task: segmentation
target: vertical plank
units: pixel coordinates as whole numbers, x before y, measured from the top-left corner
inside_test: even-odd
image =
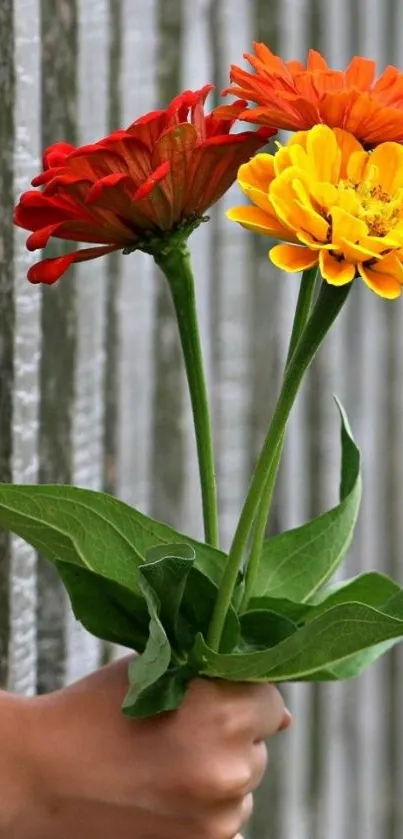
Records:
[[[182,66],[181,89],[197,89],[210,81],[214,81],[212,55],[210,40],[210,10],[212,4],[203,0],[195,0],[191,3],[182,2],[183,33],[182,48]],[[196,295],[199,321],[208,389],[210,394],[212,390],[211,347],[210,319],[211,315],[211,305],[215,305],[211,293],[213,278],[211,270],[211,246],[215,214],[213,210],[210,223],[201,225],[192,236],[189,243],[196,282]],[[203,537],[200,492],[195,441],[189,399],[186,394],[183,423],[186,430],[185,453],[186,466],[184,495],[182,509],[181,527],[199,539]],[[210,95],[207,105],[207,111],[212,107],[213,97]]]
[[[150,477],[152,398],[153,388],[153,351],[152,347],[154,308],[154,263],[147,254],[135,253],[121,258],[121,287],[118,305],[120,342],[118,367],[119,403],[118,438],[119,442],[117,491],[120,497],[144,511],[149,510],[150,498]],[[156,1],[152,0],[146,4],[140,0],[126,0],[123,4],[122,19],[124,23],[122,57],[122,124],[128,124],[143,113],[154,109],[156,100]]]
[[[10,481],[12,476],[11,466],[12,446],[12,393],[14,373],[13,356],[13,336],[15,319],[13,287],[13,264],[14,248],[12,218],[13,197],[14,102],[14,46],[13,5],[12,0],[7,0],[0,5],[0,51],[2,66],[0,77],[0,98],[2,110],[2,118],[0,122],[0,146],[2,150],[2,164],[0,168],[0,252],[2,256],[0,260],[0,455],[0,478],[4,481]],[[10,540],[4,532],[0,534],[0,685],[5,686],[8,678],[10,631],[10,592],[9,585],[10,563]]]
[[[291,835],[298,839],[311,839],[312,805],[309,797],[310,767],[310,739],[316,721],[312,719],[312,692],[310,687],[291,685],[287,691],[287,701],[295,717],[295,723],[288,739],[283,745],[288,752],[283,784],[283,794],[281,802],[281,814],[278,818],[280,836],[284,839]],[[284,530],[297,525],[309,518],[309,498],[311,477],[309,467],[309,430],[306,423],[306,401],[309,395],[306,384],[297,399],[289,424],[280,478],[277,508],[277,522],[280,529]],[[278,28],[278,51],[284,59],[298,58],[303,59],[308,48],[310,35],[308,30],[310,9],[309,0],[288,0],[279,4],[277,24]],[[300,281],[296,275],[284,276],[275,271],[275,280],[279,285],[277,310],[272,314],[278,324],[279,355],[284,363]]]
[[[75,392],[73,416],[73,483],[94,490],[102,488],[103,476],[104,366],[107,349],[104,345],[106,306],[106,259],[100,259],[77,266],[76,275],[77,315],[77,335],[75,377]],[[77,137],[80,144],[92,143],[107,133],[108,43],[109,8],[106,0],[78,0],[78,120]],[[100,660],[101,647],[100,642],[82,629],[69,609],[67,617],[67,646],[66,679],[71,681],[84,675],[96,667]]]
[[[40,319],[41,288],[29,286],[26,275],[29,265],[38,257],[28,253],[25,247],[26,231],[15,229],[14,285],[15,305],[14,347],[13,418],[13,443],[12,480],[16,483],[33,483],[37,480],[38,460],[37,444],[39,400]],[[15,103],[14,194],[17,201],[21,192],[28,188],[31,179],[39,169],[40,106],[40,74],[39,3],[31,0],[14,0],[15,65],[16,69]],[[9,687],[16,692],[32,695],[36,688],[36,555],[34,550],[19,538],[13,536],[10,574],[11,598],[11,633]]]
[[[388,401],[386,359],[387,302],[382,301],[374,295],[366,294],[364,287],[361,291],[361,303],[357,327],[362,342],[358,362],[362,377],[362,388],[360,401],[361,419],[357,434],[363,449],[363,476],[364,490],[359,537],[360,556],[363,568],[374,568],[385,571],[385,454],[388,443],[385,433],[385,421]],[[385,798],[388,756],[387,751],[387,722],[385,716],[385,693],[388,689],[385,671],[386,663],[384,661],[369,669],[359,680],[357,689],[359,713],[357,719],[360,765],[357,793],[359,832],[360,839],[373,839],[380,836],[388,837],[385,807]],[[379,71],[389,60],[384,4],[375,0],[361,0],[358,4],[358,22],[357,33],[359,52],[376,59]]]
[[[248,478],[249,457],[246,446],[249,415],[249,374],[251,297],[248,293],[250,262],[250,238],[236,225],[229,223],[225,216],[225,209],[239,201],[238,187],[234,186],[223,198],[217,208],[215,219],[217,233],[215,282],[212,298],[217,326],[214,356],[214,394],[217,450],[216,455],[218,485],[220,490],[220,527],[223,546],[228,547],[234,532]],[[239,2],[235,17],[231,3],[222,0],[217,6],[219,17],[217,24],[218,31],[223,33],[217,54],[218,65],[215,73],[217,80],[225,78],[228,66],[250,45],[252,37],[251,5],[245,2]]]
[[[106,309],[104,335],[104,342],[106,353],[104,364],[104,424],[103,447],[103,484],[105,491],[116,494],[118,439],[118,401],[119,327],[118,304],[120,292],[120,275],[121,261],[119,253],[113,253],[106,261]],[[120,94],[122,51],[122,0],[109,0],[108,13],[108,31],[109,35],[108,50],[108,130],[113,131],[121,127],[121,98]]]
[[[401,322],[401,301],[397,301],[399,305],[388,307],[386,372],[387,380],[387,401],[385,407],[387,414],[386,439],[386,477],[385,496],[387,500],[385,530],[387,535],[386,544],[387,570],[401,585],[403,581],[403,519],[401,513],[399,498],[403,489],[403,450],[402,439],[403,413],[403,368],[402,364],[403,354]],[[398,839],[403,833],[403,803],[401,793],[403,785],[403,728],[401,711],[403,703],[403,650],[400,644],[387,656],[386,667],[388,686],[388,700],[386,714],[388,751],[387,776],[384,788],[386,815],[386,831],[387,839]],[[384,60],[402,67],[403,25],[403,8],[401,4],[390,4],[388,12],[389,33],[393,35],[388,41],[387,56],[385,49]]]
[[[76,331],[74,274],[69,270],[69,275],[53,287],[44,289],[42,310],[42,355],[40,376],[41,398],[39,447],[40,453],[40,482],[70,483],[72,478],[72,417],[74,394],[74,375]],[[42,0],[41,12],[42,62],[42,146],[59,140],[76,141],[77,8],[75,0]],[[38,570],[38,691],[43,693],[63,685],[66,666],[66,596],[53,568],[47,561],[39,557]]]
[[[152,496],[150,500],[150,512],[156,518],[180,528],[182,524],[181,518],[185,487],[186,433],[183,420],[185,412],[183,363],[176,321],[168,286],[161,272],[155,269],[156,293],[153,338],[154,362],[154,383],[152,429],[151,476]],[[181,82],[182,31],[182,0],[157,0],[157,80],[158,104],[165,108],[170,100],[179,93]]]

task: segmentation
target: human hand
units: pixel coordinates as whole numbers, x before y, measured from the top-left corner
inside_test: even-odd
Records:
[[[13,833],[7,832],[7,839],[88,839],[93,836],[99,839],[205,839],[233,839],[250,816],[252,809],[252,792],[261,781],[267,762],[265,739],[290,724],[291,718],[277,689],[269,685],[247,685],[197,679],[190,684],[180,710],[144,720],[129,720],[121,714],[120,707],[127,688],[127,659],[106,667],[75,684],[55,693],[23,701],[27,734],[27,759],[35,769],[30,807],[26,801]]]

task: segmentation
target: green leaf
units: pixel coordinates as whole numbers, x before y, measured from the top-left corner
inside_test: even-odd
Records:
[[[155,682],[143,690],[141,694],[135,698],[134,704],[128,704],[123,707],[123,712],[126,716],[138,718],[142,718],[177,709],[183,701],[186,691],[187,684],[197,674],[191,667],[175,667],[169,669]]]
[[[293,601],[286,598],[278,598],[266,596],[264,597],[253,597],[249,602],[248,610],[245,614],[249,614],[250,611],[259,610],[275,612],[296,624],[302,624],[306,615],[310,613],[314,608],[310,605]]]
[[[298,629],[297,625],[286,617],[273,611],[265,610],[250,610],[241,616],[240,620],[241,640],[239,647],[243,651],[255,649],[266,649],[268,646],[273,647],[294,633]]]
[[[212,652],[206,644],[202,636],[198,636],[193,654],[195,660],[199,663],[200,671],[206,675],[236,681],[294,681],[311,677],[317,679],[322,671],[333,667],[356,653],[392,639],[403,637],[403,619],[394,617],[368,606],[355,603],[349,603],[335,606],[306,625],[276,646],[263,651],[231,655]]]
[[[171,644],[175,644],[178,639],[178,617],[188,575],[195,561],[195,550],[189,545],[183,544],[179,545],[159,546],[150,550],[147,554],[147,560],[139,569],[139,573],[145,578],[158,598],[160,605],[160,618]]]
[[[171,647],[163,626],[159,618],[159,612],[160,606],[158,598],[145,578],[139,575],[140,586],[147,603],[150,617],[149,628],[149,636],[143,654],[134,658],[129,665],[129,688],[122,707],[125,713],[131,716],[137,716],[137,703],[141,701],[140,707],[144,707],[144,693],[160,679],[167,672],[171,659]]]
[[[113,581],[73,564],[55,562],[58,572],[68,592],[75,616],[90,633],[104,640],[121,645],[140,652],[144,650],[148,636],[149,615],[144,599],[128,589]]]
[[[193,648],[196,635],[200,633],[206,635],[208,630],[214,606],[218,592],[218,587],[198,569],[194,567],[189,572],[181,605],[180,616],[180,636],[182,648],[188,652]],[[230,605],[225,624],[222,639],[222,649],[227,652],[234,649],[240,640],[240,632],[239,621],[234,609]]]
[[[397,594],[401,592],[400,586],[387,576],[376,572],[369,572],[348,580],[342,581],[315,595],[312,606],[306,611],[305,621],[312,619],[336,605],[351,602],[357,602],[377,608],[386,606],[387,602]]]
[[[341,418],[341,443],[342,449],[340,503],[328,512],[299,527],[293,529],[267,540],[264,545],[254,595],[261,597],[266,595],[277,598],[284,598],[298,602],[305,602],[321,586],[330,578],[340,564],[350,545],[358,513],[361,495],[360,462],[360,454],[351,434],[346,415],[341,405],[337,402]]]
[[[330,668],[321,672],[316,672],[315,677],[308,677],[303,681],[347,680],[358,676],[370,665],[387,652],[401,640],[400,638],[394,638],[371,647],[358,653],[352,655]]]
[[[56,485],[20,486],[0,483],[0,526],[17,534],[43,554],[50,561],[78,565],[139,593],[136,570],[144,561],[148,550],[156,546],[182,542],[191,545],[196,553],[196,565],[215,582],[220,582],[225,561],[225,555],[212,547],[198,542],[178,533],[173,529],[142,514],[110,495],[70,486]]]

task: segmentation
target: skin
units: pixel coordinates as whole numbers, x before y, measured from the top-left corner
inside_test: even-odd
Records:
[[[241,839],[239,832],[252,813],[252,792],[259,785],[267,764],[266,739],[291,724],[291,718],[277,689],[270,685],[245,685],[198,679],[192,682],[180,710],[148,720],[130,720],[121,715],[120,706],[127,688],[127,660],[121,660],[60,691],[42,697],[26,698],[0,692],[0,839],[87,839],[93,836],[99,839],[186,839]]]

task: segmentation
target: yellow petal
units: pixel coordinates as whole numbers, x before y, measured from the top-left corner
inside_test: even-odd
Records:
[[[311,234],[304,232],[298,232],[296,235],[297,240],[302,244],[314,250],[329,249],[329,250],[334,248],[334,245],[331,243],[325,244],[321,241],[317,241]]]
[[[311,168],[309,162],[305,149],[300,144],[294,144],[281,147],[277,152],[274,159],[274,167],[276,175],[278,175],[291,166],[296,166],[305,171]]]
[[[318,206],[327,212],[329,208],[337,203],[338,197],[338,192],[335,186],[331,184],[320,182],[312,182],[309,187],[311,196]]]
[[[318,180],[333,183],[337,183],[339,176],[341,160],[342,155],[338,145],[335,133],[328,126],[319,124],[313,127],[308,134],[307,143],[307,152],[309,160]]]
[[[276,238],[284,238],[292,241],[294,238],[292,231],[285,228],[280,222],[257,207],[242,205],[231,209],[226,212],[227,218],[240,224],[247,229],[260,234]]]
[[[341,286],[350,283],[354,278],[356,270],[355,266],[347,262],[343,259],[339,260],[334,257],[328,250],[322,250],[320,253],[319,262],[319,266],[322,277],[330,284],[337,286]]]
[[[340,178],[347,178],[347,167],[349,159],[354,152],[363,150],[361,145],[357,139],[351,133],[340,128],[334,128],[333,130],[341,153]]]
[[[269,185],[275,176],[274,167],[274,156],[270,154],[262,153],[252,158],[248,162],[241,165],[238,171],[238,182],[242,189],[247,186],[258,188],[265,192],[268,192]]]
[[[353,215],[358,214],[360,207],[360,202],[355,191],[352,189],[343,189],[338,191],[338,196],[336,204],[347,212]]]
[[[355,183],[361,183],[365,178],[366,168],[370,158],[370,152],[361,151],[353,152],[347,164],[347,173],[348,179]]]
[[[346,241],[342,239],[338,244],[338,247],[346,260],[356,264],[371,259],[381,259],[381,253],[364,246],[362,244],[357,244]]]
[[[364,264],[358,265],[359,272],[362,278],[369,288],[381,297],[389,299],[395,299],[401,295],[403,280],[403,266],[395,254],[389,254],[374,265],[370,267]]]
[[[337,245],[343,240],[358,243],[360,239],[368,234],[368,228],[365,222],[355,217],[340,207],[333,207],[330,211],[332,222],[332,241]]]
[[[244,193],[253,204],[265,212],[269,215],[274,217],[274,210],[267,192],[239,181],[239,184]]]
[[[371,171],[373,166],[376,172],[371,178],[386,192],[391,195],[400,187],[403,185],[403,149],[400,144],[393,142],[385,142],[376,147],[370,157]]]
[[[318,254],[309,249],[304,247],[284,244],[280,244],[273,247],[269,252],[269,256],[273,264],[280,269],[291,273],[300,271],[312,267],[317,264],[318,258]]]

